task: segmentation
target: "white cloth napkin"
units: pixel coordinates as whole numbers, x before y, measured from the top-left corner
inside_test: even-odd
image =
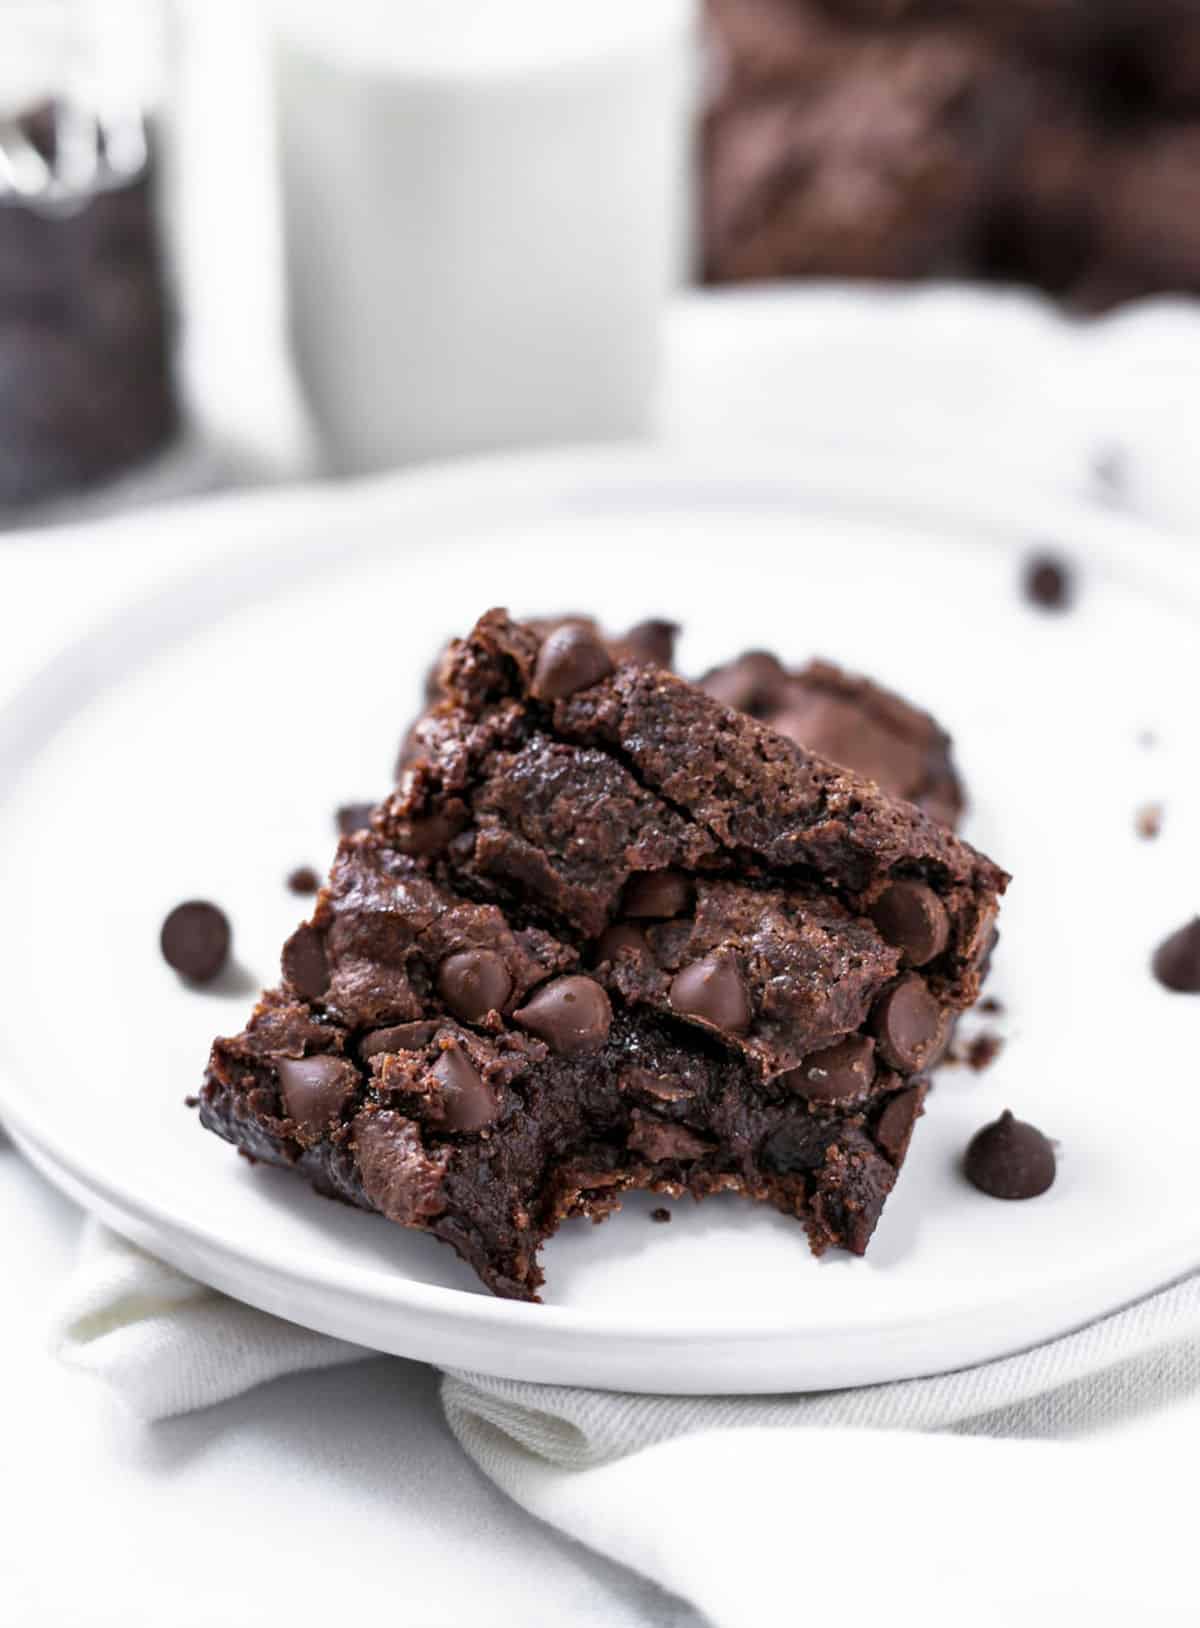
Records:
[[[776,1619],[784,1601],[806,1616],[853,1600],[853,1622],[919,1600],[923,1622],[999,1622],[1059,1601],[1103,1624],[1136,1607],[1141,1622],[1191,1621],[1191,1500],[1145,1484],[1151,1466],[1131,1437],[1064,1441],[1200,1385],[1200,1275],[1036,1350],[950,1375],[842,1392],[757,1398],[633,1396],[446,1374],[440,1393],[450,1427],[478,1467],[530,1513],[687,1600],[714,1623],[740,1628]],[[210,1406],[281,1374],[353,1361],[370,1353],[248,1308],[198,1284],[90,1220],[79,1264],[55,1318],[54,1341],[61,1360],[102,1380],[146,1421]]]

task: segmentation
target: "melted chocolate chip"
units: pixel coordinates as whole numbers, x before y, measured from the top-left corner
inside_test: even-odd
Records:
[[[434,1021],[416,1021],[373,1030],[363,1035],[358,1044],[358,1054],[365,1061],[375,1055],[394,1052],[419,1050],[432,1041],[440,1026]]]
[[[606,962],[618,962],[621,950],[629,950],[649,957],[651,953],[649,943],[641,929],[631,924],[619,923],[605,929],[596,942],[594,960],[596,965]]]
[[[539,989],[526,1005],[515,1012],[514,1019],[521,1026],[541,1039],[557,1053],[569,1056],[586,1054],[600,1049],[607,1039],[612,1017],[611,1005],[604,989],[592,979],[579,974],[557,978]]]
[[[1068,608],[1073,596],[1073,585],[1070,569],[1063,561],[1049,554],[1038,554],[1027,562],[1024,577],[1024,593],[1029,602],[1043,609],[1059,611]]]
[[[212,902],[196,900],[184,903],[174,908],[163,922],[160,934],[160,948],[165,960],[181,976],[195,983],[207,983],[218,975],[226,963],[231,943],[231,931],[227,916]]]
[[[554,630],[544,641],[538,655],[530,692],[536,699],[547,701],[562,699],[596,683],[614,670],[610,655],[595,632],[583,624],[569,623]]]
[[[368,829],[371,822],[371,816],[374,805],[368,802],[357,802],[341,806],[336,811],[336,825],[341,836],[349,836],[361,830]]]
[[[876,1037],[879,1053],[890,1066],[907,1075],[922,1069],[935,1058],[946,1035],[947,1017],[921,978],[913,973],[901,979],[879,998],[872,1014],[872,1028]]]
[[[424,1149],[417,1126],[398,1112],[386,1110],[360,1112],[354,1123],[354,1143],[363,1189],[372,1206],[400,1225],[419,1224],[442,1212],[446,1205],[442,1190],[447,1154],[435,1158]]]
[[[437,989],[449,1010],[463,1022],[480,1023],[493,1010],[500,1010],[512,992],[512,980],[502,956],[495,951],[484,949],[469,949],[452,954],[439,965],[436,977]]]
[[[493,1122],[498,1112],[499,1099],[491,1085],[482,1078],[459,1045],[454,1044],[447,1047],[431,1071],[442,1089],[443,1122],[446,1128],[455,1132],[472,1133]]]
[[[726,1033],[741,1034],[750,1028],[752,1015],[748,996],[733,955],[726,951],[718,951],[683,968],[673,979],[668,996],[671,1006],[678,1012]]]
[[[287,878],[287,886],[291,892],[300,895],[311,895],[319,891],[320,885],[320,879],[317,873],[311,866],[301,866],[293,870]]]
[[[329,988],[329,971],[322,937],[311,924],[303,924],[287,941],[282,952],[281,963],[284,978],[297,993],[309,1000],[319,1000]]]
[[[1197,917],[1163,941],[1155,952],[1152,961],[1152,969],[1159,982],[1172,991],[1186,993],[1200,993],[1200,917]]]
[[[861,1097],[868,1093],[875,1079],[875,1042],[867,1036],[851,1035],[831,1046],[807,1056],[797,1068],[781,1076],[780,1084],[812,1101],[837,1101]]]
[[[919,1086],[896,1093],[887,1104],[876,1125],[875,1140],[884,1153],[898,1166],[902,1162],[906,1154],[916,1120],[921,1115],[925,1090]]]
[[[972,1183],[984,1193],[997,1198],[1012,1200],[1028,1199],[1044,1193],[1054,1182],[1056,1170],[1054,1147],[1041,1131],[1030,1124],[1017,1120],[1007,1109],[997,1121],[983,1127],[971,1140],[965,1155],[965,1172]]]
[[[688,878],[679,871],[667,870],[640,873],[631,877],[625,886],[622,898],[622,911],[626,916],[642,919],[669,919],[683,914],[691,905],[693,898],[693,888]]]
[[[298,1059],[281,1058],[275,1066],[285,1113],[309,1136],[316,1139],[324,1135],[356,1091],[359,1080],[357,1070],[349,1062],[333,1056],[322,1055]]]
[[[944,952],[949,936],[949,917],[944,905],[932,888],[914,880],[898,880],[891,883],[870,908],[871,919],[887,943],[900,950],[909,966],[923,966]]]

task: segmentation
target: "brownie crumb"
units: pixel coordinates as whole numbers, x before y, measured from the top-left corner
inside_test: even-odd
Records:
[[[1001,1015],[1005,1010],[1004,1003],[994,996],[987,996],[978,1003],[978,1011],[988,1015]]]
[[[1038,1196],[1052,1186],[1056,1173],[1056,1157],[1052,1142],[1033,1125],[1016,1120],[1008,1109],[999,1119],[978,1131],[967,1148],[964,1164],[966,1176],[980,1191],[999,1199],[1022,1200]]]
[[[369,828],[373,804],[368,802],[358,802],[340,806],[336,811],[335,817],[339,834],[343,836],[351,835],[358,831]]]
[[[966,1049],[965,1059],[969,1067],[977,1072],[983,1071],[994,1061],[1004,1044],[1003,1038],[990,1031],[984,1031],[972,1038]]]
[[[669,1223],[672,1218],[671,1211],[664,1207],[657,1207],[650,1212],[651,1220],[657,1223]]]
[[[198,1095],[190,1094],[184,1097],[184,1104],[186,1108],[193,1109],[198,1107],[200,1103],[200,1098]]]
[[[287,887],[291,892],[301,895],[311,895],[319,891],[320,879],[315,870],[309,866],[300,866],[293,870],[287,878]]]
[[[1145,805],[1137,812],[1135,826],[1138,836],[1144,840],[1154,840],[1161,833],[1164,811],[1161,804],[1151,803]]]
[[[1065,562],[1049,554],[1037,554],[1027,561],[1024,576],[1024,593],[1029,602],[1043,609],[1058,611],[1068,609],[1074,595],[1071,571]]]

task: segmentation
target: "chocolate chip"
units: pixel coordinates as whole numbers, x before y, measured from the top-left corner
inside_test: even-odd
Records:
[[[757,716],[763,716],[781,702],[787,690],[787,675],[775,656],[766,651],[752,650],[746,652],[727,666],[713,670],[700,680],[700,687],[715,700],[728,707]]]
[[[227,916],[212,902],[196,900],[177,905],[165,918],[160,933],[160,947],[165,960],[181,976],[196,983],[207,983],[217,976],[226,963],[231,943],[231,931]]]
[[[1003,1048],[1003,1037],[989,1031],[983,1031],[973,1037],[968,1044],[965,1051],[965,1061],[972,1070],[980,1072],[989,1067]]]
[[[341,806],[336,811],[336,823],[340,835],[347,836],[369,828],[374,804],[367,802],[358,802]]]
[[[652,1221],[661,1224],[669,1223],[672,1219],[670,1210],[665,1207],[660,1206],[651,1210],[650,1217]]]
[[[530,692],[536,699],[550,701],[561,699],[596,683],[614,670],[610,655],[595,632],[583,624],[567,623],[548,635],[539,651]]]
[[[426,816],[409,818],[393,834],[394,845],[401,853],[416,857],[424,857],[443,851],[466,824],[466,814],[452,814],[448,812],[439,812]]]
[[[914,973],[901,979],[879,998],[872,1014],[871,1026],[877,1040],[879,1053],[890,1066],[907,1075],[922,1069],[936,1056],[947,1033],[947,1017],[921,978]]]
[[[1037,554],[1027,562],[1024,575],[1024,590],[1027,600],[1041,608],[1055,611],[1067,609],[1073,597],[1073,584],[1070,568],[1062,561],[1049,554]]]
[[[439,1025],[433,1021],[417,1021],[373,1030],[365,1034],[358,1043],[358,1054],[365,1061],[375,1055],[394,1052],[420,1050],[432,1040],[438,1031]]]
[[[649,619],[630,628],[621,642],[628,651],[632,660],[668,669],[673,665],[675,640],[679,630],[678,625],[669,621],[660,619]]]
[[[671,1006],[677,1011],[726,1033],[740,1034],[749,1029],[752,1017],[749,999],[733,955],[726,951],[718,951],[683,968],[672,981],[668,995]]]
[[[810,1100],[821,1102],[851,1099],[863,1096],[870,1090],[875,1078],[875,1043],[868,1036],[852,1035],[806,1057],[799,1066],[780,1077],[780,1084]]]
[[[443,1122],[446,1128],[455,1132],[472,1133],[493,1122],[498,1112],[499,1100],[494,1088],[483,1079],[459,1045],[455,1043],[447,1047],[431,1071],[442,1089]]]
[[[469,949],[450,955],[437,967],[436,982],[438,991],[449,1010],[464,1022],[479,1023],[493,1010],[500,1010],[512,992],[512,980],[502,956],[497,952],[485,949]]]
[[[372,1207],[400,1225],[416,1225],[442,1212],[446,1206],[442,1190],[448,1154],[444,1149],[439,1157],[429,1154],[423,1147],[417,1125],[396,1111],[362,1111],[354,1122],[354,1144],[363,1190]]]
[[[287,878],[287,886],[291,892],[300,895],[308,895],[315,894],[320,889],[320,879],[317,873],[311,866],[301,866],[292,871]]]
[[[329,971],[322,937],[312,924],[303,924],[286,942],[282,952],[281,963],[284,978],[298,994],[309,1000],[319,1000],[329,988]]]
[[[1154,953],[1152,967],[1155,976],[1162,985],[1175,992],[1200,993],[1200,916],[1167,938]]]
[[[876,1125],[875,1138],[878,1145],[894,1164],[899,1165],[905,1157],[916,1120],[921,1114],[925,1090],[924,1086],[917,1086],[897,1093],[889,1100]]]
[[[885,941],[900,950],[909,966],[923,966],[943,952],[949,939],[949,918],[945,906],[931,887],[913,880],[898,880],[891,883],[870,908],[871,918]]]
[[[668,869],[659,871],[639,873],[632,876],[626,884],[622,895],[622,913],[630,917],[648,919],[669,919],[684,913],[692,905],[693,889],[688,877],[677,871]]]
[[[606,962],[617,963],[621,950],[629,950],[648,957],[651,953],[649,943],[641,929],[631,924],[618,923],[604,930],[596,942],[594,960],[596,965]]]
[[[282,1058],[277,1061],[276,1070],[285,1113],[310,1137],[321,1138],[357,1090],[359,1076],[353,1065],[343,1059],[326,1055],[297,1059]]]
[[[542,987],[525,1006],[514,1012],[515,1021],[549,1045],[554,1052],[569,1056],[586,1054],[600,1049],[607,1039],[612,1017],[610,1002],[604,989],[592,979],[581,975],[571,975],[556,979]]]
[[[1028,1199],[1040,1195],[1052,1185],[1056,1172],[1056,1160],[1053,1146],[1041,1131],[1032,1125],[1015,1119],[1010,1111],[1006,1110],[998,1120],[983,1127],[972,1139],[966,1151],[964,1166],[969,1180],[984,1193],[997,1198],[1012,1200]]]

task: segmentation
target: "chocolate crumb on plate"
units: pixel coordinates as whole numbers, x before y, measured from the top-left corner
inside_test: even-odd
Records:
[[[178,905],[165,918],[160,933],[160,946],[164,959],[184,979],[199,984],[210,982],[221,972],[227,960],[231,942],[230,924],[223,911],[209,901],[193,900]]]
[[[1001,1015],[1005,1010],[1003,1002],[994,996],[986,996],[977,1003],[977,1011],[989,1015]]]
[[[1043,1133],[1031,1124],[1017,1120],[1007,1108],[999,1119],[985,1126],[975,1134],[967,1148],[964,1163],[965,1173],[974,1186],[989,1196],[1009,1200],[1022,1200],[1038,1196],[1049,1189],[1056,1176],[1056,1159],[1053,1145]]]
[[[1025,596],[1029,602],[1043,609],[1058,611],[1067,609],[1075,595],[1071,569],[1064,560],[1047,553],[1040,553],[1031,557],[1026,563],[1023,582]]]
[[[670,1210],[665,1207],[660,1206],[653,1209],[650,1213],[651,1220],[657,1223],[669,1223],[672,1218]]]
[[[980,1072],[987,1068],[995,1059],[1003,1047],[1004,1042],[1002,1037],[990,1031],[983,1031],[972,1038],[966,1047],[965,1060],[972,1070]]]
[[[287,878],[287,886],[290,891],[299,895],[311,895],[319,891],[320,879],[316,871],[311,866],[300,866],[293,870]]]
[[[1152,969],[1159,982],[1173,992],[1200,993],[1200,917],[1196,917],[1189,923],[1172,934],[1160,944],[1152,959]]]
[[[1135,827],[1138,836],[1144,840],[1155,840],[1161,832],[1164,813],[1163,805],[1158,803],[1148,803],[1139,809],[1136,816]]]
[[[357,802],[340,806],[336,811],[335,818],[339,835],[347,836],[369,827],[373,804],[368,802]]]

